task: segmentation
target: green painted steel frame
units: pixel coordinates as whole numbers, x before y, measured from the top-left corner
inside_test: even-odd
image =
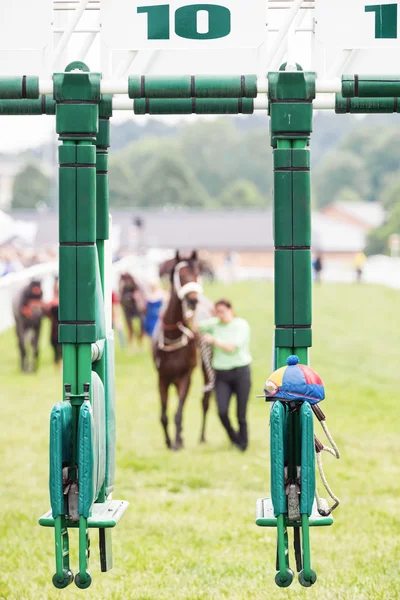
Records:
[[[274,233],[275,255],[275,323],[274,350],[275,369],[284,366],[289,354],[297,354],[301,363],[308,364],[308,349],[311,345],[311,319],[312,315],[311,296],[312,287],[311,270],[311,216],[309,138],[312,130],[312,101],[315,97],[315,73],[303,73],[300,69],[295,72],[280,71],[268,74],[269,84],[269,104],[271,141],[274,157]],[[293,576],[289,566],[288,539],[286,524],[287,510],[282,512],[282,498],[286,498],[286,487],[290,484],[300,487],[299,509],[305,504],[302,500],[301,480],[298,475],[302,467],[302,421],[306,416],[302,409],[287,405],[284,426],[287,432],[281,434],[286,446],[278,449],[273,442],[273,426],[271,417],[271,472],[274,473],[275,461],[285,461],[285,477],[283,473],[275,475],[282,488],[273,492],[279,500],[279,509],[273,505],[277,521],[277,575],[275,579],[278,586],[287,587],[292,582]],[[310,585],[315,581],[311,567],[311,557],[309,537],[309,517],[312,507],[309,512],[301,515],[302,551],[303,569],[300,579],[301,585]],[[307,495],[313,485],[313,480],[308,479]],[[306,429],[308,437],[313,429],[311,420],[311,429]]]

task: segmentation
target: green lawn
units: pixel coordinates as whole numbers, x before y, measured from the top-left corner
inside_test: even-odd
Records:
[[[399,431],[400,335],[400,292],[372,286],[321,285],[314,292],[314,346],[311,363],[324,380],[327,396],[322,406],[342,454],[340,462],[325,456],[327,477],[342,501],[332,528],[311,530],[313,566],[319,578],[311,590],[302,589],[296,579],[290,589],[282,590],[274,586],[275,531],[257,528],[254,523],[256,498],[268,495],[269,481],[268,405],[256,397],[270,372],[273,313],[273,289],[271,284],[244,283],[225,288],[218,284],[207,289],[210,297],[231,296],[238,313],[252,324],[253,386],[249,410],[250,448],[244,455],[229,446],[212,404],[208,425],[208,444],[200,447],[197,442],[200,429],[200,380],[197,374],[184,414],[185,449],[179,453],[168,452],[164,446],[154,372],[148,351],[141,355],[117,354],[118,439],[116,497],[130,501],[130,508],[114,533],[114,570],[100,574],[96,532],[92,536],[91,572],[94,580],[91,589],[82,592],[73,585],[61,592],[50,584],[54,572],[53,531],[38,527],[37,518],[48,509],[48,423],[51,406],[61,398],[60,376],[53,368],[46,329],[42,338],[43,353],[39,374],[22,376],[17,372],[16,345],[12,332],[0,336],[1,419],[0,424],[0,484],[2,517],[0,523],[0,600],[35,600],[79,597],[118,600],[193,600],[299,598],[325,600],[400,599],[400,444]],[[77,536],[71,535],[73,571],[77,571]],[[170,402],[170,423],[176,406],[175,395]]]

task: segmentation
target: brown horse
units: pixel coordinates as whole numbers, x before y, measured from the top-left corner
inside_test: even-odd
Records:
[[[146,306],[145,299],[143,291],[136,281],[133,276],[128,273],[122,273],[120,276],[119,288],[120,302],[123,312],[128,330],[128,339],[129,343],[133,343],[134,334],[133,319],[138,318],[140,323],[139,338],[139,342],[141,342],[144,335],[144,326]]]
[[[210,282],[213,282],[215,278],[215,274],[211,262],[205,259],[199,258],[198,262],[200,274],[203,278]],[[160,264],[159,269],[159,275],[160,279],[170,277],[176,263],[174,258],[167,260]]]
[[[161,402],[161,422],[164,429],[166,443],[167,447],[177,450],[183,447],[182,428],[183,409],[190,387],[192,374],[197,364],[198,340],[191,328],[202,288],[198,280],[200,274],[196,251],[187,259],[181,259],[177,251],[171,275],[171,292],[169,302],[156,330],[153,337],[153,354],[159,377],[158,383]],[[205,442],[205,423],[212,389],[211,380],[210,365],[202,352],[202,366],[205,384],[202,401],[203,411],[203,420],[200,441]],[[168,393],[170,385],[175,385],[178,395],[178,407],[175,417],[176,432],[175,441],[172,445],[168,430],[167,406],[168,402]]]

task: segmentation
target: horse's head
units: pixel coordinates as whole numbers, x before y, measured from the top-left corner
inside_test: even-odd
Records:
[[[26,319],[32,322],[39,322],[44,313],[43,296],[43,292],[41,286],[41,282],[37,280],[32,280],[25,288],[22,295],[22,300],[21,313]]]
[[[181,259],[178,251],[175,258],[175,264],[171,276],[173,289],[182,303],[184,317],[186,321],[192,317],[198,302],[198,295],[202,293],[202,288],[200,280],[200,272],[196,250],[192,254],[189,259]]]
[[[137,285],[133,276],[129,273],[125,272],[120,275],[120,290],[122,291],[126,290],[127,291],[135,291],[137,287]]]

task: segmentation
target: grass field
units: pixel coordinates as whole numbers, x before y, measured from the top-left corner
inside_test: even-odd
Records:
[[[314,290],[314,344],[311,363],[324,380],[327,396],[322,406],[342,454],[340,462],[325,456],[327,477],[342,501],[332,528],[311,530],[313,566],[319,576],[316,585],[307,591],[295,581],[286,591],[275,587],[275,531],[255,527],[254,520],[256,499],[269,494],[268,405],[254,398],[270,373],[273,312],[273,287],[266,283],[235,284],[227,290],[216,284],[206,290],[212,299],[224,294],[232,298],[238,313],[248,319],[252,327],[253,387],[249,409],[250,448],[244,455],[231,448],[219,423],[213,402],[208,424],[208,445],[197,445],[200,426],[200,380],[197,374],[184,414],[185,449],[179,453],[168,452],[164,446],[154,372],[148,352],[134,356],[117,351],[118,439],[116,497],[130,501],[130,508],[114,533],[114,569],[105,575],[99,572],[97,533],[92,534],[91,572],[94,580],[91,589],[82,592],[73,585],[61,592],[52,587],[51,578],[54,572],[53,531],[39,527],[36,519],[48,509],[48,425],[51,406],[61,398],[60,377],[52,365],[46,330],[42,338],[42,362],[39,374],[22,376],[17,371],[16,344],[12,332],[0,336],[1,417],[0,422],[0,482],[1,504],[0,535],[0,600],[35,600],[65,598],[125,600],[250,600],[306,598],[322,600],[400,599],[400,423],[399,410],[400,356],[400,292],[372,286],[323,285]],[[77,537],[71,536],[73,571],[77,570]],[[170,417],[176,406],[175,396],[170,403]]]

